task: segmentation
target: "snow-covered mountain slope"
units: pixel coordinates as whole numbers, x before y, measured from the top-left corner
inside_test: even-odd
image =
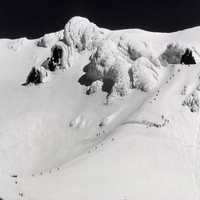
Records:
[[[46,199],[50,200],[65,199],[79,200],[83,199],[92,200],[104,199],[119,200],[130,200],[134,199],[143,200],[179,200],[198,200],[200,191],[200,154],[199,147],[200,139],[199,135],[200,115],[200,66],[199,62],[200,38],[200,31],[199,27],[168,34],[164,33],[154,33],[136,29],[113,31],[103,29],[83,18],[75,17],[66,24],[64,29],[56,33],[48,34],[38,40],[29,40],[24,38],[16,40],[0,40],[0,90],[1,94],[0,109],[0,198],[7,200],[16,200],[20,199],[33,200]],[[61,66],[54,72],[45,67],[44,61],[51,56],[56,47],[62,49],[62,58]],[[34,65],[40,71],[46,73],[48,78],[40,84],[32,84],[22,85]],[[179,65],[180,59],[186,48],[192,49],[197,65]]]

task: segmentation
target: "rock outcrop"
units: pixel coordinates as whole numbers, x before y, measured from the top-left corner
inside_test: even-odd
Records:
[[[89,86],[86,92],[87,95],[90,95],[96,93],[97,91],[102,89],[102,82],[98,80],[94,82],[90,85],[92,86]]]
[[[27,77],[26,82],[21,85],[25,86],[30,84],[34,84],[37,85],[41,83],[47,82],[49,78],[50,74],[49,73],[45,68],[41,67],[32,67],[32,68]]]

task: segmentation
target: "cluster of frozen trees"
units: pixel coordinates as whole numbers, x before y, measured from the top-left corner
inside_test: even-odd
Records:
[[[124,32],[118,36],[114,35],[112,31],[100,28],[85,18],[79,17],[73,17],[65,26],[63,31],[45,35],[37,41],[37,45],[39,46],[51,48],[52,56],[55,48],[59,48],[62,52],[61,61],[60,65],[64,68],[67,68],[73,66],[75,55],[87,50],[90,53],[89,64],[83,68],[84,74],[79,80],[80,83],[88,87],[87,94],[93,93],[100,88],[109,94],[123,96],[127,94],[130,89],[136,88],[145,91],[153,90],[161,79],[163,66],[170,64],[179,64],[186,49],[177,44],[169,44],[162,54],[158,55],[151,45],[145,41],[137,40],[129,33]]]

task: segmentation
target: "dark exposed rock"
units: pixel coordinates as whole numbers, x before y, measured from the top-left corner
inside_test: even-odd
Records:
[[[78,82],[82,85],[86,86],[90,86],[93,82],[94,81],[89,78],[88,77],[85,73],[84,75],[79,78]]]
[[[40,71],[34,67],[33,67],[29,74],[28,75],[26,82],[23,84],[21,85],[25,85],[23,86],[30,84],[31,83],[38,84],[42,83],[42,75]]]
[[[195,60],[192,54],[192,51],[190,49],[186,49],[185,53],[182,55],[180,63],[183,64],[188,65],[192,64],[196,64]]]
[[[31,71],[29,73],[25,83],[21,84],[24,86],[31,84],[31,83],[37,85],[41,83],[45,82],[46,79],[49,75],[45,68],[41,67],[40,68],[32,67]]]

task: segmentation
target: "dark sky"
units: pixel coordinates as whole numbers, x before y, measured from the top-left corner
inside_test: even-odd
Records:
[[[63,28],[65,24],[71,17],[76,15],[86,17],[88,18],[99,26],[112,29],[135,28],[141,28],[152,31],[169,32],[182,29],[200,25],[200,0],[136,0],[102,0],[98,1],[92,0],[27,0],[3,0],[0,4],[0,38],[15,38],[27,36],[29,38],[36,38],[41,36],[45,33],[58,31]]]

